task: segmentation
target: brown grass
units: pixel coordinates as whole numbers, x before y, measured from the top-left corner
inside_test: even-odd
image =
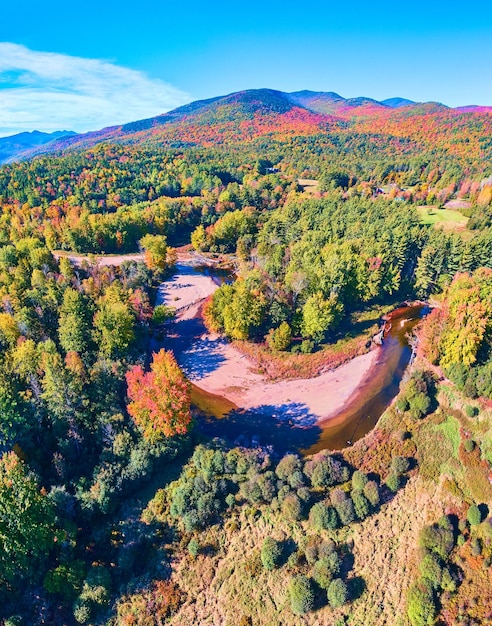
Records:
[[[364,335],[347,340],[340,341],[335,344],[327,346],[318,352],[311,354],[272,353],[266,345],[240,341],[234,342],[234,347],[251,360],[262,374],[270,381],[300,378],[302,379],[315,377],[326,371],[334,369],[348,362],[357,356],[368,352],[370,348],[368,344],[368,336]]]
[[[173,579],[187,599],[169,623],[175,626],[190,625],[236,626],[250,624],[257,626],[335,626],[338,622],[353,626],[408,626],[406,599],[408,588],[418,576],[419,551],[418,536],[422,528],[437,521],[445,513],[455,513],[461,520],[465,517],[469,501],[492,503],[492,489],[488,480],[489,466],[481,454],[480,442],[492,427],[492,411],[482,407],[479,418],[469,418],[461,412],[467,402],[455,388],[443,385],[439,394],[441,405],[436,412],[422,420],[414,420],[398,412],[394,406],[387,411],[375,430],[342,453],[349,462],[369,473],[374,472],[385,478],[392,458],[397,455],[417,458],[418,466],[411,471],[407,485],[375,514],[360,523],[338,531],[315,533],[306,522],[288,523],[269,508],[241,507],[223,526],[210,528],[199,535],[200,545],[214,545],[213,550],[193,560],[184,547],[176,552],[173,564]],[[354,566],[349,576],[362,578],[367,588],[359,599],[336,611],[325,607],[302,618],[292,615],[286,591],[291,572],[286,564],[272,572],[266,572],[261,565],[260,546],[267,536],[282,540],[290,537],[301,547],[322,537],[349,544],[354,558]],[[477,623],[492,624],[492,569],[484,567],[484,555],[472,555],[469,539],[454,557],[465,576],[456,594],[442,597],[441,623],[451,626],[462,621],[460,616],[475,619]],[[479,444],[473,452],[466,452],[462,444],[469,436]],[[402,438],[402,431],[410,432],[410,438]]]

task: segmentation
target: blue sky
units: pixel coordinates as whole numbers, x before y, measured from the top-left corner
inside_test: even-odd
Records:
[[[348,98],[363,95],[379,99],[400,96],[419,101],[438,100],[452,106],[471,104],[492,104],[492,23],[489,2],[472,0],[458,5],[430,0],[426,3],[364,2],[357,0],[346,2],[287,2],[250,0],[246,3],[202,1],[128,0],[87,0],[83,3],[29,0],[20,3],[10,2],[3,6],[0,24],[0,112],[0,136],[31,129],[50,130],[65,128],[83,131],[155,115],[186,102],[248,88],[267,87],[290,91],[304,89],[335,91]]]

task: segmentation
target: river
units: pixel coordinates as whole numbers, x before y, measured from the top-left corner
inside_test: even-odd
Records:
[[[330,394],[340,394],[339,410],[327,420],[320,418],[322,411],[312,411],[316,398],[301,403],[299,399],[316,393],[316,381],[323,383],[323,378],[279,383],[286,388],[285,400],[268,403],[259,401],[257,406],[248,405],[246,392],[261,398],[264,391],[272,385],[250,371],[243,361],[240,365],[247,374],[251,389],[243,391],[244,378],[231,376],[236,387],[228,386],[225,379],[230,377],[234,366],[224,357],[224,350],[232,350],[223,339],[209,336],[198,313],[199,299],[193,299],[193,293],[199,294],[210,289],[210,279],[217,285],[227,279],[227,274],[208,268],[193,268],[180,266],[177,274],[162,286],[163,301],[181,303],[182,311],[170,328],[163,345],[173,350],[178,362],[193,383],[193,401],[199,430],[208,436],[224,438],[242,445],[272,445],[277,452],[298,451],[308,454],[324,449],[334,450],[343,448],[361,438],[372,429],[398,392],[399,386],[412,354],[408,342],[408,336],[427,309],[423,305],[400,307],[390,314],[390,328],[381,347],[359,359],[372,359],[368,374],[361,378],[356,390],[345,398],[342,389],[347,370],[335,370],[331,377],[340,372],[340,390],[332,385]],[[215,375],[223,385],[223,392],[212,393],[205,383]],[[305,387],[305,393],[295,398],[295,385]],[[236,359],[245,359],[240,354]]]

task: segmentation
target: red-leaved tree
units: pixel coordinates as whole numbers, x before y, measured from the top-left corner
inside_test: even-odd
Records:
[[[190,406],[191,386],[182,373],[172,353],[162,349],[158,353],[154,353],[150,371],[145,373],[141,366],[135,366],[125,375],[128,387],[127,393],[130,401],[127,407],[129,413],[145,438],[152,442],[178,434],[185,434],[191,421]]]

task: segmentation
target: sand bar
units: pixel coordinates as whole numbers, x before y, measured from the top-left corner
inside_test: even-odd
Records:
[[[292,407],[303,407],[314,421],[325,420],[339,413],[362,385],[367,382],[378,358],[378,349],[356,357],[338,368],[313,378],[270,382],[260,375],[252,362],[224,338],[206,331],[204,327],[198,326],[198,334],[192,335],[185,348],[175,352],[178,362],[193,383],[208,392],[225,397],[243,409],[253,409],[261,407],[270,407],[275,416],[281,419],[292,413]],[[186,265],[180,264],[176,275],[161,284],[159,289],[158,302],[175,307],[178,312],[176,319],[176,334],[186,320],[192,320],[197,314],[201,303],[218,288],[211,278]]]

